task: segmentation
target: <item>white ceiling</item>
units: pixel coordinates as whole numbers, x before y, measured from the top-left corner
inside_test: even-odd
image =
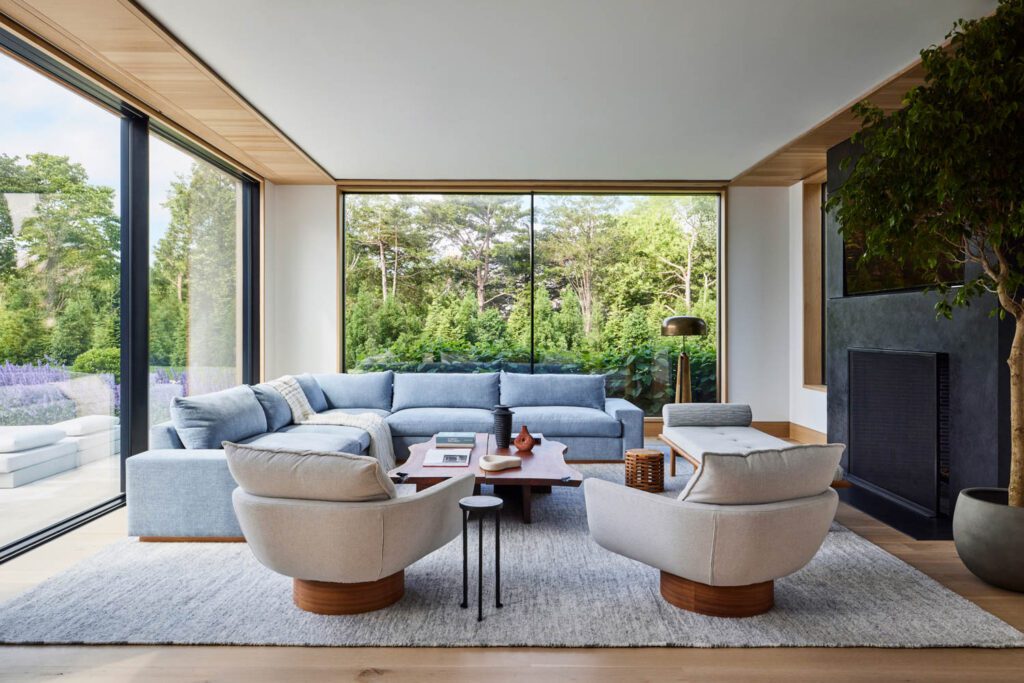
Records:
[[[730,179],[913,61],[922,47],[941,41],[956,17],[978,17],[993,10],[996,0],[423,0],[142,0],[141,4],[337,179]]]

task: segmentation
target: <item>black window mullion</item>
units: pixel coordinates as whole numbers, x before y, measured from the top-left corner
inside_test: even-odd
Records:
[[[534,374],[536,358],[535,349],[535,313],[534,309],[535,297],[535,193],[530,191],[530,220],[529,243],[529,256],[530,266],[529,270],[530,304],[530,375]]]
[[[261,378],[259,337],[260,323],[260,255],[259,251],[260,225],[259,184],[245,179],[242,186],[242,228],[243,232],[242,285],[242,379],[244,383],[251,384],[259,382]]]
[[[149,263],[149,138],[148,117],[126,106],[122,117],[121,156],[121,393],[121,488],[124,492],[125,459],[148,448],[148,409]]]

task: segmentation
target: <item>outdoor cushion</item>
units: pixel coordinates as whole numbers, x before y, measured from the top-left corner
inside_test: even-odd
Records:
[[[62,430],[54,426],[36,425],[28,426],[10,426],[0,427],[0,453],[24,451],[53,444],[64,438],[65,434]]]
[[[575,406],[594,409],[603,411],[605,406],[605,375],[544,374],[534,375],[502,372],[500,382],[500,398],[502,404],[512,406]]]
[[[225,450],[229,471],[244,491],[257,496],[325,501],[352,502],[392,499],[397,497],[395,486],[382,470],[376,459],[364,456],[304,449],[257,447],[226,443]]]
[[[493,415],[489,410],[466,408],[411,408],[395,412],[386,418],[393,436],[432,436],[440,431],[490,432],[493,427]]]
[[[685,403],[663,405],[663,423],[665,427],[692,426],[704,427],[717,426],[731,426],[746,427],[750,426],[752,419],[750,406],[745,404]]]
[[[394,392],[392,412],[410,408],[474,408],[490,410],[499,402],[499,375],[495,373],[483,373],[479,374],[467,373],[396,373],[394,377]]]
[[[750,427],[724,426],[720,427],[667,427],[662,429],[662,434],[669,440],[699,462],[706,452],[726,453],[747,453],[754,450],[786,448],[790,443]]]
[[[621,436],[622,426],[620,422],[604,411],[586,407],[560,406],[537,406],[513,407],[513,434],[517,434],[521,427],[525,424],[530,432],[539,432],[550,437],[567,436],[602,437],[616,438]]]
[[[53,426],[61,430],[68,436],[83,436],[100,432],[106,432],[119,425],[119,418],[111,415],[88,415],[56,423]]]
[[[292,415],[291,410],[286,400],[281,393],[266,383],[254,385],[252,388],[255,395],[265,413],[270,431],[276,431],[292,422]]]
[[[331,435],[344,438],[359,446],[345,449],[336,449],[332,448],[329,450],[341,450],[354,453],[361,453],[369,447],[370,437],[366,431],[357,427],[325,424],[300,424],[296,425],[289,425],[276,432],[281,435],[320,434]]]
[[[364,450],[359,434],[362,430],[354,430],[350,432],[333,433],[313,432],[300,432],[283,431],[260,434],[239,440],[239,443],[267,448],[278,448],[300,450],[312,450],[325,452],[359,454]]]
[[[322,389],[312,374],[307,373],[300,375],[296,375],[295,378],[302,389],[312,409],[316,412],[321,412],[328,409],[328,405]]]
[[[780,449],[758,450],[743,454],[705,452],[701,465],[679,496],[679,500],[695,503],[730,505],[765,504],[819,495],[829,488],[845,447],[841,444],[791,446]]]
[[[187,449],[220,448],[223,441],[238,441],[267,431],[267,418],[251,387],[243,385],[221,391],[189,397],[175,397],[171,404],[172,421],[181,440]]]
[[[77,451],[77,447],[73,441],[60,441],[39,447],[23,450],[19,452],[6,452],[0,453],[0,473],[9,473],[32,466],[57,458],[73,454]]]
[[[337,409],[362,408],[371,408],[390,410],[392,403],[392,386],[394,374],[391,370],[382,372],[317,374],[314,377],[322,389],[329,407]]]

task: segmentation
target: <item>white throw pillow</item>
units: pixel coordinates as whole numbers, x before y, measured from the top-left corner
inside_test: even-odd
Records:
[[[111,430],[119,424],[119,418],[109,415],[89,415],[54,424],[54,426],[64,431],[67,436],[83,436],[100,432]]]
[[[780,449],[755,450],[745,454],[705,453],[699,470],[694,474],[678,498],[682,501],[713,504],[753,504],[770,503],[817,495],[826,490],[831,483],[845,447],[841,444],[801,445]]]
[[[58,427],[37,425],[29,426],[10,426],[0,427],[0,452],[6,453],[23,451],[53,444],[65,437],[65,433]]]
[[[345,453],[262,447],[224,442],[224,448],[230,472],[243,490],[256,496],[342,502],[357,502],[397,498],[396,488],[375,458]]]

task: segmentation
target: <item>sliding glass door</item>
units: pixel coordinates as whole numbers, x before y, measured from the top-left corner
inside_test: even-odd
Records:
[[[432,195],[347,193],[342,196],[344,368],[352,373],[388,369],[417,372],[506,370],[511,372],[607,374],[609,395],[627,397],[653,416],[673,397],[677,356],[684,342],[660,335],[660,320],[671,315],[694,315],[708,322],[708,336],[685,340],[693,371],[694,401],[717,401],[719,194],[653,195],[522,194]]]

